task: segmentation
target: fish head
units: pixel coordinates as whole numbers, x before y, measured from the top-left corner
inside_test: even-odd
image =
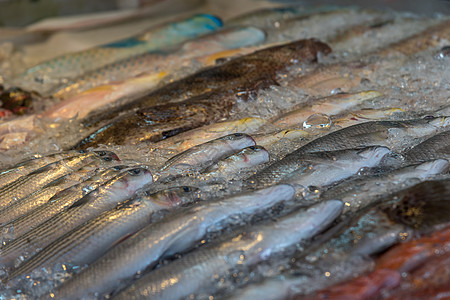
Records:
[[[249,135],[244,133],[235,133],[219,138],[227,144],[234,149],[239,149],[239,150],[247,147],[256,145],[256,143],[253,138]]]
[[[284,60],[288,59],[288,62],[295,62],[303,60],[308,58],[314,61],[317,60],[317,56],[320,52],[323,56],[329,54],[332,50],[327,44],[315,39],[306,39],[302,40],[296,41],[289,44],[280,46],[275,48],[280,51],[277,57]]]
[[[102,160],[106,162],[116,161],[120,161],[119,157],[113,152],[111,151],[94,151],[95,154]]]
[[[363,158],[372,163],[373,166],[377,165],[384,157],[390,153],[390,151],[387,147],[379,146],[369,146],[371,147],[367,147],[363,148],[357,152],[358,155]]]
[[[426,178],[431,175],[436,175],[444,173],[447,173],[449,170],[449,166],[450,164],[448,160],[444,159],[435,159],[437,160],[433,160],[419,164],[419,165],[415,166],[416,171],[421,171],[421,175],[425,178]]]
[[[450,116],[436,117],[430,116],[426,116],[424,119],[427,123],[434,127],[439,128],[446,128],[450,127]]]
[[[241,152],[244,156],[244,162],[246,162],[254,160],[254,159],[260,161],[260,163],[270,162],[270,154],[264,147],[257,145],[253,146],[250,146],[246,148]]]
[[[136,167],[127,169],[120,174],[117,179],[116,184],[116,188],[124,190],[128,193],[132,194],[145,185],[153,181],[153,177],[151,173],[146,166]]]
[[[174,187],[161,191],[155,193],[150,195],[149,198],[152,202],[156,203],[161,206],[168,207],[174,207],[179,206],[185,204],[192,203],[199,199],[200,189],[196,187],[190,186],[182,186],[178,187]]]

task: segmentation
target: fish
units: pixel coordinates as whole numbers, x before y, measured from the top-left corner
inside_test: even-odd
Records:
[[[286,252],[300,242],[310,239],[325,229],[336,218],[340,215],[342,208],[342,202],[335,200],[330,200],[293,213],[273,222],[249,228],[236,234],[220,243],[208,245],[186,255],[168,265],[162,267],[141,277],[129,287],[111,299],[144,299],[148,297],[155,299],[183,299],[191,295],[214,294],[219,290],[218,283],[226,278],[238,267],[249,267],[268,260],[276,255]],[[195,272],[196,276],[192,276],[191,272]]]
[[[249,168],[257,165],[266,163],[270,161],[270,156],[268,151],[264,147],[256,145],[247,147],[238,152],[227,157],[208,167],[202,174],[206,174],[210,176],[219,176],[226,177],[234,175],[243,169]]]
[[[263,187],[282,182],[301,186],[305,188],[309,186],[314,186],[319,187],[331,184],[349,177],[355,174],[363,168],[368,168],[377,166],[386,155],[391,152],[385,147],[369,147],[355,150],[346,150],[325,152],[303,153],[299,154],[295,151],[285,156],[285,157],[246,179],[246,188],[253,188]]]
[[[403,152],[402,154],[409,163],[417,162],[421,162],[433,159],[437,159],[440,158],[450,160],[450,131],[445,131],[435,135],[419,144]]]
[[[196,199],[199,189],[193,187],[183,186],[161,191],[148,195],[143,195],[131,199],[87,222],[63,235],[38,253],[15,270],[11,277],[29,273],[34,270],[46,269],[46,272],[67,271],[73,267],[77,268],[86,264],[89,264],[106,252],[109,248],[130,236],[145,226],[151,223],[152,216],[162,210],[173,210],[179,206],[193,203]]]
[[[1,238],[3,241],[16,239],[37,226],[43,223],[60,212],[69,207],[80,199],[96,189],[119,174],[120,171],[124,170],[128,166],[118,165],[99,172],[101,173],[95,175],[84,181],[57,193],[44,204],[3,225],[0,229]],[[9,208],[13,209],[14,205]]]
[[[251,146],[255,146],[255,142],[249,135],[240,133],[235,133],[195,146],[170,158],[160,169],[160,176],[163,177],[181,175],[203,170],[216,162],[216,161],[242,149]]]
[[[260,145],[264,147],[269,147],[282,141],[287,140],[299,140],[310,137],[310,133],[304,130],[296,129],[286,129],[283,130],[266,134],[258,134],[252,135],[257,145]]]
[[[330,151],[369,146],[375,145],[386,146],[393,150],[398,147],[400,151],[415,142],[412,139],[426,136],[434,134],[449,127],[450,125],[450,117],[432,117],[430,118],[395,121],[372,121],[354,125],[335,131],[314,140],[301,147],[294,152],[299,154],[307,152]]]
[[[346,114],[337,116],[334,118],[332,118],[332,123],[339,128],[343,128],[358,124],[364,122],[373,121],[377,121],[390,119],[394,116],[402,116],[405,112],[405,110],[398,108],[384,108],[382,109],[364,109],[356,111],[351,111]]]
[[[54,162],[77,155],[81,155],[82,153],[75,151],[66,151],[64,152],[59,152],[52,154],[43,156],[41,155],[37,155],[33,158],[22,162],[15,165],[7,169],[0,172],[0,188],[16,180],[21,177],[39,169]]]
[[[382,93],[375,91],[365,91],[363,92],[348,94],[338,94],[319,99],[312,100],[310,104],[307,103],[299,105],[299,108],[291,110],[289,112],[276,117],[271,123],[282,128],[288,128],[302,126],[305,121],[312,115],[318,113],[330,116],[338,114],[348,109],[350,109],[366,101],[382,96]]]
[[[99,161],[95,162],[95,161],[82,167],[75,172],[69,174],[59,178],[48,184],[36,192],[0,211],[0,224],[4,224],[19,217],[24,214],[45,203],[53,196],[59,192],[85,180],[101,170],[102,167],[106,167],[108,165],[101,166]],[[115,164],[115,161],[111,161],[110,164]]]
[[[103,185],[99,187],[74,203],[68,208],[36,227],[32,229],[20,237],[12,241],[1,248],[0,257],[0,266],[9,268],[18,266],[62,235],[107,210],[114,208],[117,204],[126,200],[132,196],[139,189],[145,185],[152,182],[152,177],[147,168],[141,167],[126,170]]]
[[[187,131],[188,132],[181,133],[157,143],[154,146],[158,148],[170,149],[174,149],[177,151],[184,151],[192,147],[229,134],[236,133],[242,133],[251,134],[266,123],[266,120],[259,118],[251,117],[249,118],[244,118],[239,120],[222,122],[216,123]]]
[[[43,167],[25,176],[23,176],[9,184],[0,188],[0,208],[5,208],[14,203],[19,201],[50,183],[56,179],[69,174],[79,169],[83,166],[93,161],[97,160],[104,161],[108,163],[113,160],[119,161],[117,155],[112,152],[101,151],[97,152],[90,152],[58,161]]]
[[[148,140],[155,142],[187,130],[216,121],[227,117],[237,98],[244,99],[251,99],[257,90],[265,88],[277,83],[276,75],[294,63],[300,61],[315,61],[319,52],[326,54],[332,51],[327,45],[314,39],[298,41],[261,50],[254,53],[236,58],[218,66],[206,69],[169,84],[149,94],[130,102],[123,106],[112,109],[106,114],[94,115],[85,122],[85,126],[92,126],[102,120],[112,120],[119,111],[131,111],[104,125],[75,146],[75,148],[85,148],[100,143],[106,144],[110,143],[123,144],[131,136],[134,143]],[[176,123],[181,123],[167,129],[165,123]],[[126,136],[120,133],[124,127],[128,128]],[[136,131],[137,138],[129,134]],[[180,122],[184,119],[189,119],[190,122]]]
[[[325,191],[320,195],[321,199],[332,199],[339,198],[345,203],[344,214],[348,211],[356,211],[366,207],[375,205],[384,199],[386,194],[393,193],[397,191],[408,187],[417,183],[417,181],[423,181],[440,174],[445,174],[449,169],[449,161],[442,159],[438,159],[414,165],[411,165],[397,169],[388,172],[360,178],[341,183]]]
[[[222,199],[204,201],[175,213],[167,216],[160,222],[156,222],[144,228],[131,237],[119,244],[85,269],[56,288],[50,297],[60,299],[86,297],[95,293],[99,295],[107,293],[116,288],[118,283],[129,280],[133,275],[155,265],[161,258],[185,251],[193,247],[204,238],[207,233],[217,231],[234,223],[242,222],[246,217],[268,209],[281,202],[291,200],[294,196],[295,192],[294,188],[288,185],[278,185],[269,188],[233,196]]]
[[[83,51],[62,55],[39,64],[26,70],[25,72],[14,79],[11,85],[23,86],[37,91],[42,93],[69,78],[73,78],[82,74],[122,59],[177,44],[191,38],[213,31],[222,26],[222,22],[218,17],[207,14],[200,14],[195,16],[179,21],[162,24],[147,31],[137,36],[103,45],[95,48],[91,48]]]
[[[82,75],[57,88],[52,94],[53,97],[60,98],[67,98],[88,89],[98,86],[104,85],[114,81],[120,81],[134,77],[143,74],[151,75],[159,72],[163,69],[166,74],[175,69],[187,64],[191,64],[195,57],[231,49],[255,45],[264,41],[265,37],[265,33],[260,29],[253,27],[241,27],[221,30],[199,37],[193,40],[189,40],[176,47],[177,50],[165,49],[149,52],[110,64]],[[156,79],[154,86],[159,82]]]

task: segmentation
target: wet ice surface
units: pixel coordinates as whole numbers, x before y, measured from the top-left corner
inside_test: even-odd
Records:
[[[350,66],[343,66],[338,73],[344,77],[349,73],[361,78],[356,86],[348,88],[338,86],[325,96],[342,92],[356,92],[374,90],[382,92],[383,96],[357,106],[355,110],[368,109],[400,108],[406,112],[393,115],[389,119],[411,119],[431,115],[449,115],[450,87],[450,58],[441,48],[450,45],[450,40],[440,40],[438,44],[425,51],[407,57],[401,53],[379,58],[376,53],[363,55],[416,33],[426,27],[442,21],[442,17],[427,19],[418,16],[357,12],[351,10],[344,13],[319,15],[309,19],[276,24],[269,31],[269,42],[278,42],[292,39],[314,37],[329,41],[334,52],[328,56],[319,58],[319,67],[325,67],[334,63],[358,60],[360,64],[376,65],[376,71],[371,67],[354,69]],[[293,255],[273,258],[253,269],[235,270],[219,284],[225,295],[248,282],[257,282],[264,278],[294,273],[299,283],[298,292],[307,293],[370,269],[372,262],[356,257],[328,268],[324,265],[316,266],[312,263],[324,253],[316,253],[307,257],[305,262],[297,263]],[[237,120],[247,117],[270,119],[303,103],[309,103],[323,96],[291,84],[290,80],[297,76],[310,74],[318,67],[313,64],[296,64],[289,71],[278,76],[279,85],[259,92],[256,98],[249,101],[238,100],[229,120]],[[34,154],[47,154],[60,151],[85,136],[88,132],[78,120],[74,119],[63,123],[47,124],[42,120],[43,130],[34,134],[39,136],[19,148],[0,152],[0,167],[9,166]],[[302,129],[308,132],[311,136],[291,140],[285,139],[267,147],[273,163],[311,140],[339,129],[334,123],[334,116],[323,114],[314,114],[293,128]],[[154,174],[165,161],[176,154],[176,150],[160,148],[150,142],[137,145],[101,145],[95,149],[111,150],[118,154],[124,164],[146,163]],[[242,170],[232,178],[203,176],[196,174],[178,179],[170,184],[202,186],[205,197],[217,197],[240,191],[242,181],[268,164]],[[46,290],[54,283],[46,280],[49,271],[34,274],[31,280],[22,278],[20,285],[25,290],[32,290],[38,294]],[[9,76],[7,63],[19,58],[9,45],[2,45],[0,54],[5,57],[0,68],[2,76]],[[376,24],[381,22],[384,26],[375,26],[361,35],[342,34],[349,25],[365,24],[366,22]],[[404,147],[419,143],[419,140],[395,141],[391,148],[396,151],[402,151]],[[252,134],[268,134],[281,130],[275,126],[268,124]],[[196,66],[183,66],[182,70],[167,80],[173,80],[191,72]],[[68,275],[60,271],[62,266],[58,266],[56,282]],[[286,213],[290,209],[281,207],[272,217]],[[195,295],[200,299],[208,299],[210,294]],[[353,237],[345,237],[335,243],[347,242]],[[370,231],[370,225],[370,220],[363,225]],[[341,38],[333,38],[336,32],[341,34]],[[299,245],[297,250],[303,249],[308,245]],[[212,234],[208,240],[221,234]],[[16,293],[11,289],[11,297]],[[338,30],[330,31],[331,27]]]

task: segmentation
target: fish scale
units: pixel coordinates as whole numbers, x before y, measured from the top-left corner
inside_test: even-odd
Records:
[[[103,158],[94,152],[88,153],[58,161],[46,166],[18,179],[14,182],[0,189],[0,208],[4,208],[11,204],[20,200],[46,185],[54,180],[77,170],[83,166],[97,159],[103,160],[108,159],[107,162],[115,158],[111,156],[108,156]]]
[[[0,228],[3,239],[6,232],[8,234],[8,239],[16,239],[38,225],[43,223],[61,211],[69,207],[74,203],[114,177],[118,175],[120,171],[126,168],[126,166],[116,166],[103,171],[99,174],[93,176],[85,181],[58,193],[54,196],[46,203],[4,225]]]
[[[145,168],[136,168],[122,172],[117,176],[76,202],[70,207],[18,238],[1,248],[0,257],[0,265],[4,267],[12,267],[19,256],[26,259],[58,238],[59,236],[94,217],[106,210],[114,208],[117,204],[132,196],[138,189],[152,181],[152,177],[149,171]],[[139,172],[133,175],[134,170]]]
[[[49,271],[56,268],[62,264],[67,264],[71,266],[81,266],[90,263],[102,254],[116,242],[122,238],[132,234],[151,222],[152,215],[162,210],[172,210],[180,205],[192,203],[195,199],[195,193],[198,189],[184,186],[161,191],[153,194],[139,197],[126,202],[114,209],[103,213],[94,219],[82,225],[62,236],[34,256],[28,261],[15,270],[14,275],[26,274],[38,268],[44,268]]]
[[[445,131],[434,136],[428,139],[408,150],[403,153],[403,157],[404,156],[408,162],[421,162],[433,159],[442,158],[446,159],[450,159],[450,131]]]
[[[184,209],[165,218],[161,221],[145,227],[134,235],[112,249],[90,266],[66,282],[55,292],[56,298],[71,298],[84,297],[93,292],[105,293],[115,288],[118,282],[129,279],[136,273],[154,265],[163,257],[183,252],[195,246],[208,232],[220,230],[237,222],[242,221],[248,216],[264,211],[282,202],[291,200],[294,196],[295,191],[293,187],[288,185],[279,185],[264,189],[207,202],[201,202],[192,207]],[[84,286],[83,290],[79,290],[78,286]]]

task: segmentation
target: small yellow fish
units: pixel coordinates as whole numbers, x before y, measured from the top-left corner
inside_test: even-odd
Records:
[[[371,121],[386,119],[390,117],[395,114],[400,114],[406,112],[402,109],[398,108],[386,108],[382,109],[364,109],[356,111],[350,112],[334,120],[333,119],[333,124],[343,128],[360,123],[364,122]]]
[[[184,151],[195,146],[220,137],[234,133],[252,133],[265,124],[266,124],[266,120],[259,118],[255,118],[244,118],[239,120],[216,123],[182,133],[155,144],[156,147],[161,148],[167,148],[179,151]]]
[[[306,119],[310,116],[317,113],[325,114],[329,116],[338,114],[356,106],[367,100],[381,96],[382,94],[377,91],[365,91],[363,92],[348,94],[339,94],[315,100],[310,103],[303,104],[300,108],[296,109],[278,117],[272,121],[273,124],[281,128],[289,128],[301,126]]]

